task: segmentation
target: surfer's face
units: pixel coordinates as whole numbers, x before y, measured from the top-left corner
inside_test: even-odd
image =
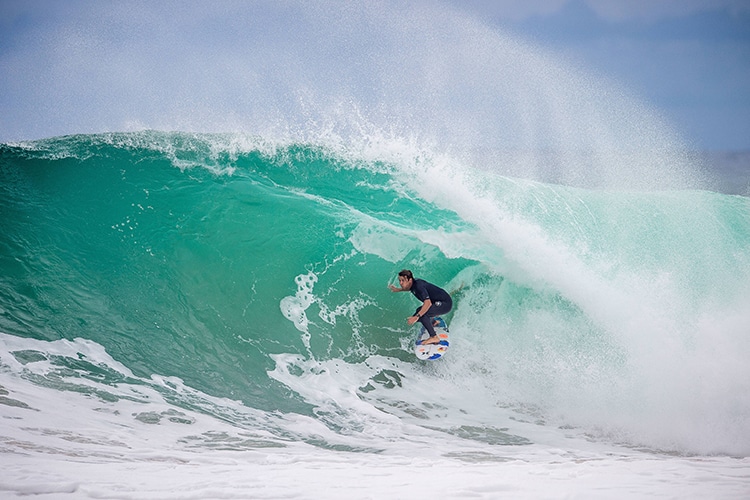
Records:
[[[412,287],[413,280],[408,278],[404,276],[398,276],[398,280],[403,290],[404,289],[408,290]]]

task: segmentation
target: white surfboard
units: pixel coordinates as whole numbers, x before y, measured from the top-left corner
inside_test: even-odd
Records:
[[[448,328],[444,320],[440,316],[433,319],[439,323],[435,327],[435,331],[441,341],[436,344],[423,345],[420,343],[430,337],[423,325],[421,328],[415,342],[414,352],[417,357],[422,360],[435,360],[440,358],[446,353],[449,346]]]

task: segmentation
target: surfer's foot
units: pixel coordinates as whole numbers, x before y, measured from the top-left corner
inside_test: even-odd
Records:
[[[441,341],[437,335],[434,335],[422,341],[421,344],[424,345],[437,344]]]

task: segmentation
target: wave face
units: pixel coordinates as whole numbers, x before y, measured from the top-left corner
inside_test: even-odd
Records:
[[[72,393],[107,404],[126,401],[142,408],[130,413],[142,420],[168,418],[190,423],[190,412],[212,415],[237,428],[263,430],[252,447],[296,440],[335,449],[372,450],[409,438],[403,423],[429,417],[456,439],[474,439],[486,445],[531,443],[546,440],[539,431],[506,432],[508,421],[530,421],[550,429],[577,429],[584,435],[657,450],[742,455],[750,454],[750,381],[750,202],[747,198],[692,190],[651,192],[590,190],[518,179],[415,152],[402,143],[369,150],[326,143],[281,142],[234,134],[210,134],[147,132],[70,136],[1,147],[0,182],[0,351],[5,404],[33,407],[36,399],[64,400]],[[453,292],[457,304],[449,318],[452,349],[440,363],[418,362],[410,351],[412,333],[404,319],[417,304],[409,294],[391,294],[386,286],[402,267]],[[100,409],[78,409],[84,419],[103,419]],[[424,388],[440,383],[440,396]]]

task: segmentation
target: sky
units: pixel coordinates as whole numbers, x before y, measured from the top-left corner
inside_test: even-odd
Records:
[[[453,0],[456,6],[474,13],[488,22],[509,30],[529,40],[549,48],[593,71],[614,79],[646,102],[658,108],[692,145],[704,150],[750,150],[750,1],[744,0]]]
[[[249,66],[263,62],[263,54],[294,40],[296,27],[283,24],[299,15],[292,1],[143,2],[75,0],[0,0],[0,141],[30,140],[57,135],[161,127],[154,114],[179,111],[187,128],[192,115],[199,121],[202,111],[237,100],[260,75]],[[541,48],[562,60],[613,81],[661,114],[693,148],[701,150],[750,150],[750,0],[446,0],[448,7],[477,19],[486,25]],[[337,10],[356,11],[356,2],[325,2],[329,12]],[[195,63],[201,64],[210,71],[184,70]],[[414,0],[428,8],[439,0]],[[252,29],[241,24],[252,17]],[[200,123],[207,127],[217,123],[206,120]],[[334,49],[327,57],[338,57]],[[243,120],[235,113],[231,120]]]

